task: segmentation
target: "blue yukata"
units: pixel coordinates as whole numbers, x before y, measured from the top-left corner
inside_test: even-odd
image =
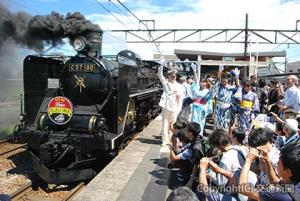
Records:
[[[240,100],[241,98],[241,87],[238,87],[234,85],[228,85],[225,87],[221,86],[220,80],[217,80],[213,89],[213,95],[216,99],[215,113],[214,120],[214,125],[216,129],[223,129],[228,132],[230,126],[230,122],[233,120],[235,116],[234,107],[236,100]]]
[[[199,123],[201,130],[200,134],[199,135],[203,136],[203,133],[205,125],[206,118],[212,111],[212,94],[210,90],[205,88],[204,89],[200,89],[199,83],[193,83],[192,86],[191,91],[192,89],[192,94],[194,101],[192,105],[192,122],[196,122]]]
[[[255,117],[254,114],[254,112],[259,112],[259,102],[258,97],[256,93],[252,91],[247,92],[243,90],[242,95],[242,100],[239,107],[237,115],[238,127],[241,130],[245,131],[245,134],[248,135],[252,127],[252,121]]]

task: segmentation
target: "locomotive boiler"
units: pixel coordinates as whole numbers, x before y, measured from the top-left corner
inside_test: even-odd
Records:
[[[108,59],[101,56],[102,35],[102,29],[95,29],[84,32],[70,41],[77,52],[77,56],[65,57],[27,56],[24,60],[24,103],[25,111],[18,117],[21,123],[16,134],[26,142],[32,159],[33,168],[44,181],[57,184],[89,179],[98,174],[95,165],[101,163],[104,157],[110,157],[116,154],[126,139],[130,138],[136,131],[140,130],[159,114],[160,110],[158,104],[161,93],[161,88],[156,74],[157,68],[157,63],[150,61],[144,61],[134,52],[127,50],[122,51],[117,54],[115,59]]]

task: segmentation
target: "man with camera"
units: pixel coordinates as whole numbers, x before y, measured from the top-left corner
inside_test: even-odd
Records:
[[[170,158],[173,164],[178,167],[180,168],[180,173],[182,176],[179,181],[183,185],[185,185],[189,180],[191,175],[196,171],[195,168],[198,164],[200,160],[204,155],[203,151],[202,142],[203,139],[198,136],[200,132],[200,128],[201,129],[199,124],[195,122],[190,122],[192,123],[188,123],[186,127],[180,129],[178,133],[174,135],[176,136],[182,140],[186,140],[185,144],[186,143],[190,143],[189,144],[184,150],[178,152],[173,146],[169,145],[170,151]]]

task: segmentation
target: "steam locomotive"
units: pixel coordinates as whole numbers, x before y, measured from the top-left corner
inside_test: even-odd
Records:
[[[63,57],[27,56],[24,60],[24,104],[25,110],[19,115],[20,126],[16,132],[28,145],[28,149],[31,155],[33,167],[40,177],[48,183],[58,184],[84,180],[94,177],[97,173],[95,164],[100,163],[103,157],[110,157],[116,154],[126,139],[130,138],[137,130],[141,130],[150,120],[158,115],[160,111],[158,104],[161,94],[161,88],[156,73],[158,64],[152,61],[144,61],[134,52],[125,50],[118,53],[115,60],[102,57],[101,53],[102,37],[103,33],[101,29],[90,30],[71,40],[73,47],[77,51],[77,55],[69,58]]]

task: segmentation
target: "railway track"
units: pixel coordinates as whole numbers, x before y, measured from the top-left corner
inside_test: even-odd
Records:
[[[75,184],[67,185],[61,185],[55,186],[46,184],[45,182],[41,180],[37,175],[28,177],[28,174],[22,171],[17,175],[13,175],[7,179],[2,180],[0,183],[6,184],[7,183],[6,187],[11,190],[7,192],[13,201],[42,201],[68,201],[74,198],[85,186],[88,182],[83,182]],[[0,141],[0,159],[2,158],[5,160],[11,156],[15,157],[15,153],[16,154],[20,153],[25,150],[26,144],[16,144],[10,143],[10,139]],[[138,136],[139,132],[137,132],[126,140],[123,145],[118,151],[119,152],[123,151],[131,141],[135,139]],[[21,175],[22,178],[18,180]],[[39,179],[34,179],[38,177]],[[1,192],[1,186],[0,189]]]
[[[8,139],[0,141],[0,157],[1,157],[15,151],[19,149],[25,148],[26,146],[26,144],[14,144],[9,141],[12,139]]]
[[[81,182],[75,185],[65,186],[61,187],[59,186],[55,186],[51,188],[47,185],[40,179],[38,179],[34,182],[31,182],[22,186],[18,190],[14,192],[9,195],[12,201],[22,201],[26,200],[37,201],[43,200],[44,201],[68,201],[70,200],[86,185],[85,182]]]

